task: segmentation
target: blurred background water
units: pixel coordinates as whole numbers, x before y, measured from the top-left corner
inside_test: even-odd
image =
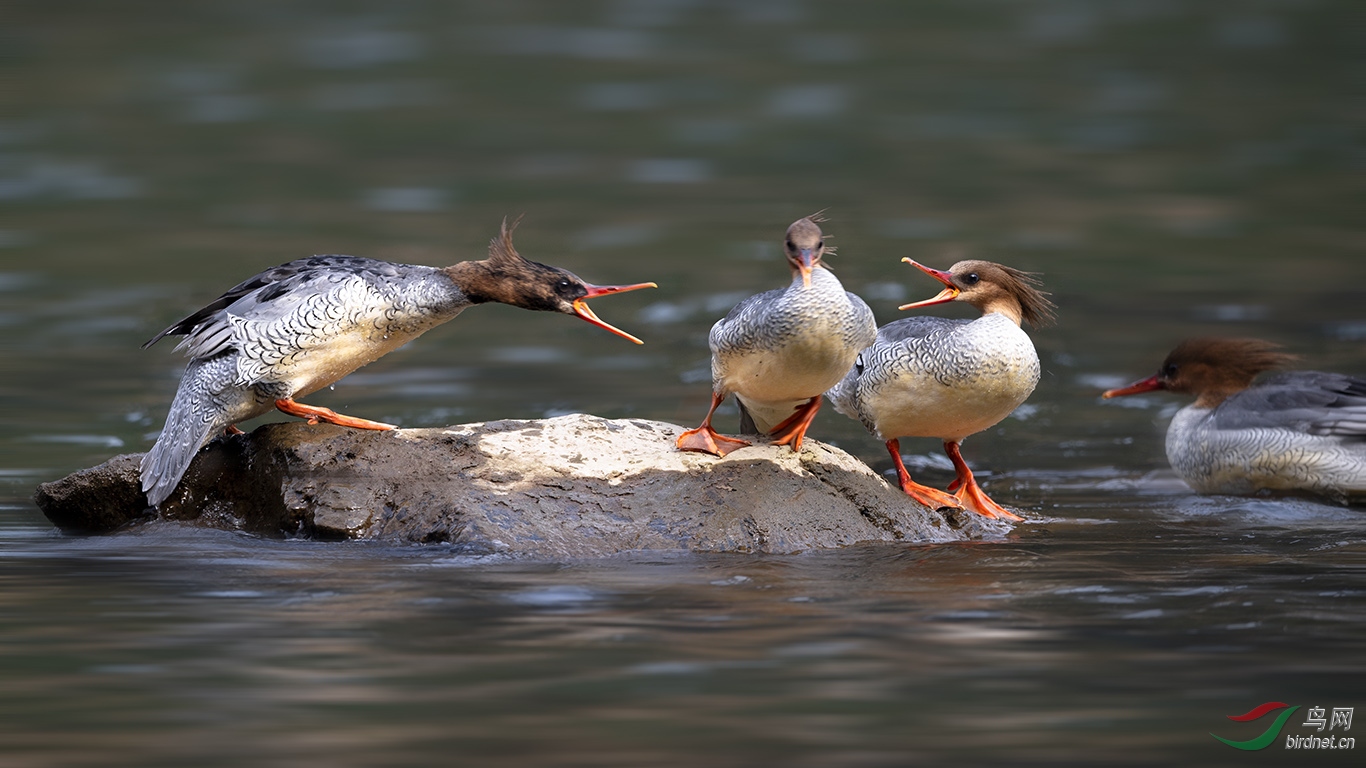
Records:
[[[1256,735],[1224,718],[1268,700],[1342,708],[1364,703],[1366,517],[1317,501],[1193,497],[1166,467],[1160,435],[1179,402],[1161,395],[1101,404],[1098,391],[1150,374],[1177,339],[1206,332],[1282,341],[1311,367],[1366,375],[1366,260],[1363,256],[1362,29],[1355,3],[1306,0],[1215,2],[1029,0],[944,3],[802,0],[657,0],[340,3],[199,0],[186,3],[11,3],[1,40],[5,109],[0,121],[0,316],[0,762],[16,765],[420,765],[458,761],[515,765],[898,765],[913,762],[1151,763],[1187,759],[1243,765],[1248,757],[1208,737]],[[138,350],[154,333],[260,269],[319,252],[439,265],[480,256],[502,217],[523,215],[519,250],[601,284],[656,280],[660,289],[599,300],[599,314],[647,341],[641,348],[567,317],[481,306],[308,401],[408,427],[583,412],[696,424],[708,406],[706,329],[742,296],[787,282],[778,241],[790,221],[826,208],[836,273],[889,323],[900,304],[938,289],[898,260],[907,255],[942,269],[965,254],[1039,272],[1061,309],[1057,327],[1032,331],[1046,374],[1026,407],[964,448],[990,493],[1031,516],[1007,542],[952,547],[872,547],[794,557],[628,556],[603,562],[523,563],[472,559],[452,550],[270,541],[156,525],[94,540],[57,535],[28,499],[35,484],[152,444],[184,363],[169,344]],[[885,470],[891,462],[860,426],[825,408],[811,431]],[[952,476],[936,441],[901,441],[916,478],[943,485]]]

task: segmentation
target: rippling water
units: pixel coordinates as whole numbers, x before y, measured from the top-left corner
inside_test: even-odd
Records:
[[[2,589],[8,749],[39,764],[99,763],[98,755],[132,756],[140,764],[426,764],[452,752],[496,764],[844,764],[899,765],[915,757],[947,762],[1238,762],[1206,734],[1253,735],[1224,719],[1267,700],[1350,706],[1360,697],[1363,606],[1361,543],[1366,526],[1358,512],[1297,501],[1196,500],[1167,488],[1147,489],[1141,498],[1060,488],[1077,480],[1044,476],[1016,482],[1037,513],[1008,543],[938,547],[869,547],[791,557],[636,555],[598,562],[528,563],[466,557],[444,550],[269,541],[159,525],[97,539],[65,539],[8,517]]]
[[[1177,339],[1202,332],[1269,337],[1304,355],[1304,366],[1366,374],[1358,36],[1350,3],[981,2],[938,5],[765,0],[731,3],[624,0],[597,4],[408,4],[339,10],[298,2],[16,8],[7,40],[12,71],[0,136],[0,372],[0,762],[22,765],[418,765],[455,761],[518,765],[889,765],[961,762],[1246,764],[1252,758],[1209,737],[1252,738],[1260,728],[1227,720],[1265,701],[1334,708],[1365,704],[1366,515],[1310,500],[1193,497],[1165,466],[1160,434],[1178,401],[1155,396],[1101,404],[1097,392],[1148,374]],[[569,318],[482,306],[309,400],[404,427],[585,412],[696,424],[708,406],[706,328],[741,297],[786,282],[778,241],[792,219],[828,207],[836,272],[886,321],[938,288],[898,262],[905,255],[943,268],[965,253],[1040,272],[1060,307],[1059,326],[1033,331],[1046,374],[1027,407],[964,447],[991,494],[1030,516],[1007,542],[943,547],[870,547],[792,557],[631,555],[599,562],[532,563],[468,558],[449,550],[256,539],[158,524],[96,539],[57,535],[27,498],[36,483],[151,445],[184,361],[167,345],[138,350],[147,337],[257,270],[308,254],[338,252],[435,265],[478,256],[502,217],[525,213],[518,248],[598,283],[656,280],[661,288],[597,301],[600,315],[647,340],[640,348]],[[889,470],[881,445],[827,407],[811,432]],[[934,441],[901,441],[916,478],[943,485],[952,475]]]

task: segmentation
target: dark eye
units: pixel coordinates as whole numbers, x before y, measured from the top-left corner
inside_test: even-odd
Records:
[[[817,247],[819,248],[823,248],[824,246],[824,242],[822,239],[820,242],[819,240]]]
[[[1175,364],[1168,364],[1163,367],[1160,373],[1162,377],[1171,378],[1175,376],[1178,370],[1178,366]]]
[[[977,273],[973,272],[965,275],[962,279],[966,285],[975,285],[981,280]]]
[[[795,244],[790,239],[785,242],[787,249],[792,250],[796,250]]]

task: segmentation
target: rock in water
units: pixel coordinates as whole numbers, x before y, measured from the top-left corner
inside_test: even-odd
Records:
[[[375,540],[399,543],[451,542],[471,552],[554,558],[603,556],[634,550],[789,553],[875,541],[926,543],[997,537],[1010,530],[1008,524],[951,511],[940,512],[922,508],[850,454],[810,439],[799,454],[784,446],[755,445],[721,458],[673,450],[681,426],[645,420],[611,420],[577,414],[543,420],[509,420],[438,428],[377,432],[295,422],[266,424],[249,434],[217,439],[198,455],[178,488],[162,506],[162,517],[209,527],[263,534]],[[55,525],[71,532],[105,532],[152,515],[137,485],[137,455],[125,455],[39,487],[34,500]]]

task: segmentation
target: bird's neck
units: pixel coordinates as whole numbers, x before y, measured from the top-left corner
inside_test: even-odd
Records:
[[[826,282],[827,278],[833,277],[833,273],[829,272],[823,265],[818,264],[813,269],[811,273],[810,286],[805,285],[802,279],[800,271],[796,269],[792,269],[792,282],[788,288],[798,290],[814,290],[818,288],[827,288]]]
[[[1194,406],[1201,408],[1213,409],[1217,407],[1229,398],[1248,388],[1251,384],[1251,380],[1229,380],[1221,382],[1209,382],[1197,391]]]
[[[1017,327],[1021,325],[1023,320],[1023,311],[1019,301],[1011,297],[994,298],[980,307],[984,316],[992,314],[1000,314],[1014,323]]]
[[[441,270],[472,304],[495,302],[520,306],[525,303],[525,276],[518,268],[500,264],[494,265],[491,259],[459,262]]]

